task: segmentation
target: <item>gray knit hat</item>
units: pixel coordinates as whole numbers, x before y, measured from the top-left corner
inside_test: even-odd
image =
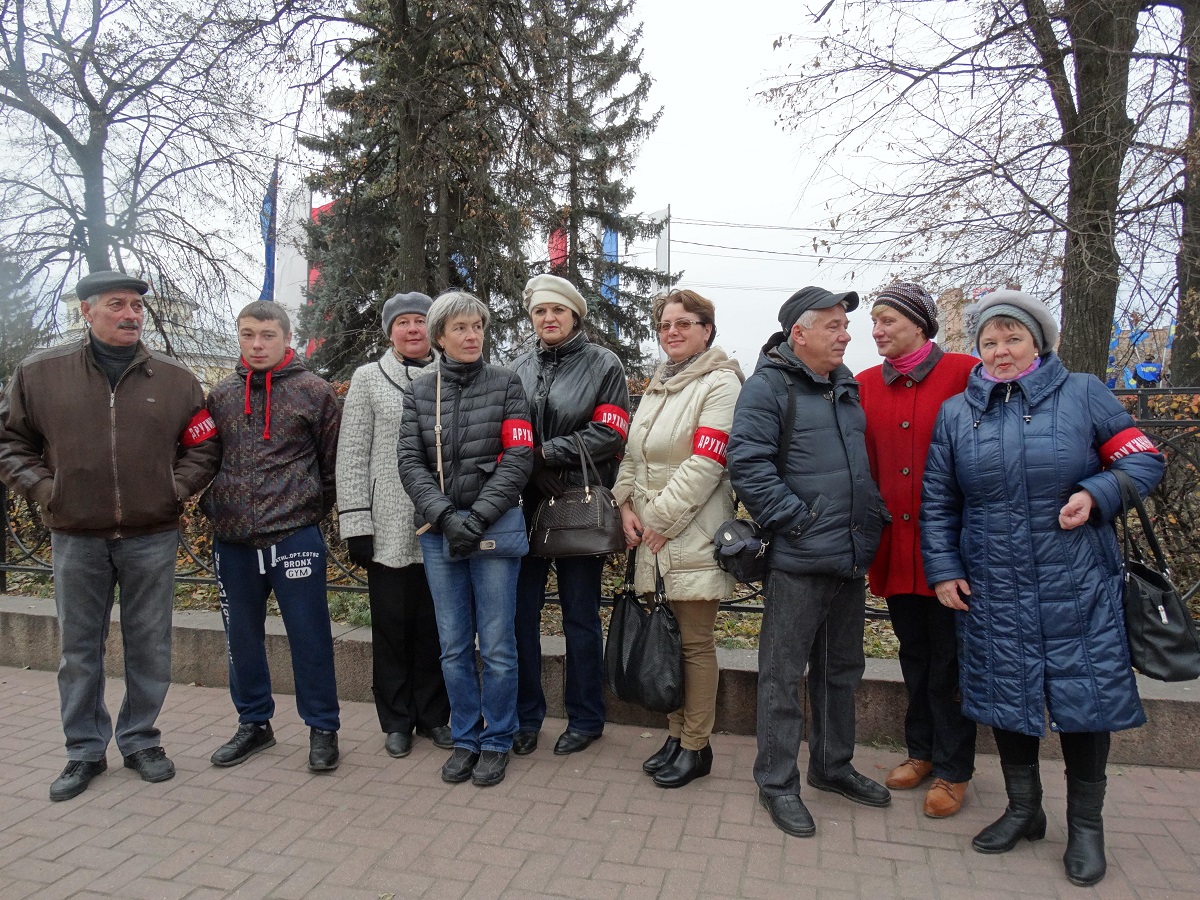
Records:
[[[927,338],[932,339],[937,333],[939,328],[936,305],[932,296],[921,286],[915,283],[900,282],[891,285],[882,290],[875,301],[876,305],[884,305],[894,309],[919,326]]]
[[[1058,324],[1044,303],[1028,294],[1021,291],[1007,289],[990,292],[965,312],[968,317],[976,317],[972,329],[972,340],[977,350],[979,345],[979,337],[986,322],[999,316],[1007,316],[1025,325],[1031,333],[1040,355],[1056,348],[1060,333]]]
[[[429,296],[419,292],[397,294],[388,299],[384,304],[382,312],[382,320],[384,335],[390,339],[391,326],[397,317],[407,314],[414,314],[426,316],[433,301]]]

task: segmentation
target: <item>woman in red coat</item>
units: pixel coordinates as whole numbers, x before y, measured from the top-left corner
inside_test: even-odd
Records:
[[[960,708],[957,651],[954,612],[941,605],[927,584],[921,557],[918,521],[923,472],[937,414],[946,399],[963,391],[977,359],[963,354],[945,353],[931,341],[938,331],[935,302],[921,286],[899,282],[881,291],[871,312],[874,339],[884,362],[859,374],[862,404],[867,416],[867,445],[872,471],[892,518],[869,572],[870,591],[886,599],[894,630],[900,644],[900,663],[908,695],[905,729],[908,757],[891,771],[885,782],[893,790],[915,789],[931,775],[934,779],[923,804],[925,815],[935,818],[949,817],[959,811],[974,765],[976,724],[962,716]]]

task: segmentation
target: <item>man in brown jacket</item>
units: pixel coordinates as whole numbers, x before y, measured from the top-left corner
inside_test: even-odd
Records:
[[[212,480],[221,450],[198,379],[177,361],[149,350],[140,340],[147,282],[117,272],[101,271],[85,276],[75,289],[90,332],[79,342],[36,352],[21,362],[0,401],[0,480],[38,506],[51,533],[55,596],[61,643],[58,681],[68,764],[50,788],[51,801],[77,797],[107,767],[106,750],[115,732],[104,702],[104,648],[116,586],[120,586],[126,693],[116,724],[116,741],[125,763],[149,783],[172,779],[175,769],[163,750],[155,723],[167,692],[171,671],[171,621],[179,516],[185,500]]]

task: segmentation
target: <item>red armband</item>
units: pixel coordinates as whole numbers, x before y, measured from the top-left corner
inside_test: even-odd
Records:
[[[507,419],[502,422],[502,432],[501,436],[502,448],[506,450],[513,447],[533,447],[533,431],[530,421],[518,419]]]
[[[618,406],[610,404],[601,404],[594,409],[592,420],[608,426],[616,430],[623,440],[627,439],[630,419],[627,411]]]
[[[214,420],[206,409],[202,409],[193,416],[188,425],[179,437],[179,442],[185,449],[194,447],[216,435],[217,431]]]
[[[1125,429],[1112,437],[1101,446],[1098,451],[1102,464],[1108,466],[1116,460],[1134,453],[1143,452],[1156,452],[1156,448],[1152,440],[1136,427],[1131,427]]]
[[[703,456],[713,460],[722,466],[726,465],[727,446],[729,437],[728,433],[707,427],[701,427],[696,430],[693,440],[693,454]]]

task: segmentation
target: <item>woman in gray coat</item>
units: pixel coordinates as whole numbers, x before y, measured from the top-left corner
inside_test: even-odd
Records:
[[[392,346],[377,360],[355,370],[346,397],[338,446],[336,477],[340,530],[352,561],[367,571],[372,627],[372,691],[388,755],[399,759],[411,753],[413,729],[444,750],[454,747],[448,724],[450,709],[440,663],[436,619],[413,521],[413,507],[399,479],[395,453],[404,390],[433,361],[425,323],[432,300],[420,292],[393,295],[383,306],[382,325]]]

